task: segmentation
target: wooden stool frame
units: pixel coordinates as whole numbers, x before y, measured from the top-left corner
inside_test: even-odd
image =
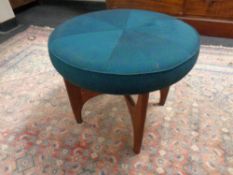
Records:
[[[146,93],[142,94],[138,94],[138,97],[136,103],[130,95],[124,95],[132,121],[133,126],[134,140],[134,145],[133,149],[136,154],[140,153],[142,142],[144,129],[144,125],[146,117],[147,108],[149,97],[149,93]],[[68,82],[69,81],[64,80],[69,98],[70,103],[76,120],[78,123],[82,123],[82,116],[81,114],[83,106],[89,99],[101,94],[102,93],[93,92],[86,89],[81,88]],[[160,90],[160,98],[159,105],[164,105],[169,91],[169,87]]]

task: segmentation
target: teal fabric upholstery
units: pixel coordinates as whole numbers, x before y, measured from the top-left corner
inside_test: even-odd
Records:
[[[193,28],[181,21],[173,17],[166,15],[149,11],[139,10],[118,9],[116,10],[107,10],[90,13],[73,18],[65,22],[56,28],[50,36],[48,45],[50,57],[53,64],[57,71],[67,80],[74,84],[84,88],[98,92],[114,94],[131,94],[142,93],[157,90],[170,85],[178,81],[188,73],[196,62],[199,52],[200,45],[199,40],[199,36]]]

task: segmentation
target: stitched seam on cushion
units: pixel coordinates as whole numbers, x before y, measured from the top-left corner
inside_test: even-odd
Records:
[[[104,72],[92,71],[85,69],[81,69],[83,68],[76,67],[72,65],[67,63],[60,59],[55,55],[50,52],[51,55],[55,57],[61,62],[62,62],[67,65],[74,68],[74,69],[78,69],[82,71],[90,72],[100,74],[110,75],[125,76],[131,76],[142,75],[146,75],[160,73],[171,71],[174,69],[175,69],[180,66],[188,62],[189,61],[195,56],[197,57],[199,53],[199,51],[197,52],[191,56],[191,57],[180,64],[169,69],[164,70],[160,71],[151,72],[141,73],[136,73],[126,74],[112,73]]]
[[[193,51],[192,55],[191,53],[188,59],[184,60],[184,61],[170,67],[171,68],[162,69],[158,71],[145,72],[141,73],[126,73],[128,74],[115,73],[100,71],[91,70],[85,69],[78,67],[76,67],[69,63],[65,61],[55,54],[49,49],[49,53],[53,56],[55,57],[65,64],[70,66],[76,69],[78,69],[84,71],[96,73],[110,75],[128,76],[139,75],[151,74],[164,72],[173,70],[174,69],[184,64],[194,57],[194,56],[198,56],[200,49],[200,40],[198,32],[192,27],[191,27],[196,34],[197,34],[198,38],[198,42],[199,44],[195,51]],[[153,12],[145,10],[141,10],[123,9],[114,9],[117,10],[123,10],[138,11],[142,11],[154,13],[156,12]],[[163,15],[174,19],[175,20],[179,20],[176,18],[165,14],[159,13],[157,13]],[[52,43],[55,40],[51,40],[51,36],[53,35],[53,32],[49,38],[49,43]],[[105,11],[111,11],[109,10],[102,10]],[[187,25],[185,22],[181,21],[182,22]],[[92,12],[95,13],[99,13],[97,12]],[[49,45],[51,44],[47,44]]]
[[[162,69],[158,71],[147,72],[139,73],[129,73],[127,74],[115,73],[100,71],[91,70],[85,69],[78,67],[76,67],[69,63],[65,61],[55,54],[50,50],[49,51],[50,54],[54,56],[62,62],[66,64],[71,66],[72,67],[77,68],[81,70],[86,71],[98,73],[116,75],[135,75],[150,74],[162,72],[168,71],[180,66],[181,65],[185,63],[195,56],[195,55],[199,56],[198,55],[200,48],[200,44],[199,45],[196,49],[192,54],[190,54],[189,58],[185,60],[184,61],[170,67],[171,68]],[[198,42],[200,43],[200,39],[198,38],[199,41]]]

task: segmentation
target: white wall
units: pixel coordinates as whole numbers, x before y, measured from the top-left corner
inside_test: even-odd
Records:
[[[12,9],[10,4],[8,0],[0,0],[0,23],[2,23],[6,21],[15,17],[15,16]]]

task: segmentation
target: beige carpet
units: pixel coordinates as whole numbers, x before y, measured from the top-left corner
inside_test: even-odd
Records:
[[[52,29],[32,26],[26,30],[0,45],[0,175],[47,175],[60,174],[71,175],[88,174],[109,175],[134,175],[145,174],[154,175],[158,174],[177,175],[233,175],[233,49],[219,46],[202,46],[198,62],[194,68],[186,77],[171,88],[166,105],[162,108],[155,105],[158,100],[158,92],[151,93],[150,98],[142,150],[141,154],[135,155],[132,151],[132,131],[130,118],[124,100],[121,96],[100,96],[88,102],[84,108],[83,113],[84,123],[80,125],[76,124],[70,107],[62,79],[56,72],[50,63],[47,51],[47,40]]]

